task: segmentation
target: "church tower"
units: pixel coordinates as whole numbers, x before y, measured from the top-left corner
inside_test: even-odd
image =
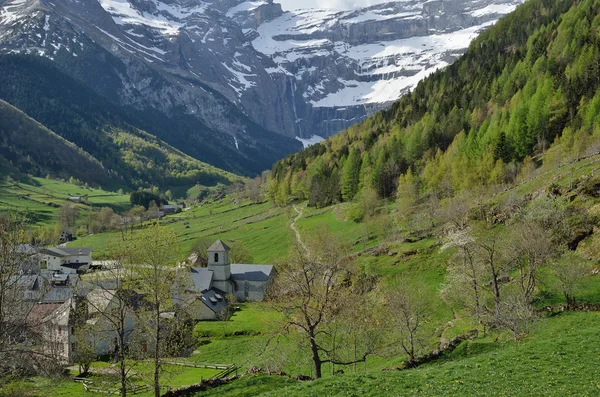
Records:
[[[213,285],[217,288],[227,293],[233,292],[233,284],[230,278],[231,274],[230,259],[230,248],[220,240],[217,240],[208,250],[208,269],[213,270]]]

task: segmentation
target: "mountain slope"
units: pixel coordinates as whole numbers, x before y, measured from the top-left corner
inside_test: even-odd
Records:
[[[150,126],[157,126],[158,132],[149,131],[191,156],[237,173],[256,174],[269,167],[275,160],[301,148],[301,143],[267,130],[254,122],[208,81],[202,81],[191,73],[177,66],[178,59],[157,63],[163,50],[156,48],[159,55],[150,56],[156,47],[150,42],[165,40],[164,45],[168,45],[173,37],[165,36],[153,27],[143,28],[148,37],[142,44],[129,44],[142,51],[135,51],[123,43],[127,41],[126,34],[97,0],[45,2],[27,1],[3,1],[0,7],[0,52],[7,53],[19,52],[44,56],[52,60],[65,72],[75,77],[118,106],[129,106],[142,113]],[[172,56],[180,57],[181,47]],[[180,35],[179,40],[186,40]]]
[[[514,181],[519,176],[521,161],[526,160],[521,175],[534,166],[528,157],[542,154],[553,142],[557,145],[545,155],[545,162],[564,161],[595,149],[600,81],[598,77],[599,45],[595,30],[598,23],[598,4],[593,1],[579,2],[575,8],[570,1],[533,0],[526,3],[478,37],[471,45],[466,54],[445,70],[438,72],[421,82],[413,93],[402,98],[389,109],[321,144],[279,162],[274,168],[277,183],[282,185],[282,198],[291,191],[307,197],[325,185],[332,187],[312,204],[323,205],[342,199],[345,181],[339,182],[344,172],[362,174],[361,187],[373,187],[381,197],[390,197],[397,189],[399,176],[405,174],[421,191],[445,196],[461,190],[489,184],[500,184]],[[356,171],[346,167],[346,157],[355,150],[361,157]],[[349,191],[356,191],[358,182],[350,178],[345,182],[357,185]]]
[[[25,173],[40,176],[48,174],[57,177],[66,178],[73,177],[97,185],[105,185],[109,183],[109,172],[94,158],[71,143],[58,136],[6,102],[0,100],[0,161],[1,167],[10,172]],[[48,156],[48,148],[52,148],[52,156]]]
[[[73,143],[99,160],[110,176],[134,187],[145,186],[153,184],[159,186],[191,186],[196,184],[213,185],[220,182],[226,183],[238,178],[225,172],[194,159],[137,127],[145,125],[158,129],[161,118],[144,119],[135,110],[119,108],[87,87],[56,69],[51,62],[38,57],[10,55],[0,57],[0,97],[23,111],[65,139]],[[81,174],[83,181],[96,181],[91,168],[89,176],[77,168],[66,169],[74,176]],[[22,154],[28,155],[27,146],[17,135],[14,141],[7,141],[8,145],[19,146]]]
[[[185,118],[185,124],[161,138],[200,160],[211,161],[199,141],[219,143],[220,153],[229,156],[227,169],[257,171],[300,147],[299,142],[272,136],[271,130],[289,137],[327,136],[363,119],[374,111],[386,106],[427,74],[452,62],[481,30],[515,7],[521,0],[433,1],[393,2],[350,12],[307,10],[284,13],[279,5],[269,1],[217,0],[212,1],[188,0],[89,0],[73,1],[3,0],[0,4],[0,51],[5,53],[20,52],[45,56],[113,102],[164,115],[172,122]]]

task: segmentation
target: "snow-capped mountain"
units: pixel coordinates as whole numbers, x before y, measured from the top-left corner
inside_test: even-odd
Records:
[[[362,119],[392,102],[431,72],[450,63],[463,52],[478,32],[515,8],[520,0],[440,0],[391,2],[353,11],[305,10],[286,12],[271,0],[0,0],[0,53],[22,52],[47,57],[103,95],[120,104],[158,111],[173,117],[193,118],[205,126],[234,153],[251,157],[261,153],[272,157],[297,148],[288,141],[278,141],[268,131],[314,143],[314,136],[328,136]],[[180,149],[194,155],[192,146],[179,142]]]

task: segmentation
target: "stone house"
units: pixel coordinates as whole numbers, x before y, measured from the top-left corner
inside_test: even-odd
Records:
[[[47,304],[41,303],[34,306],[29,314],[29,319],[33,325],[38,331],[42,340],[42,351],[47,355],[54,357],[61,363],[71,363],[73,359],[76,348],[75,339],[75,331],[74,314],[75,308],[73,299],[69,299],[63,303],[53,303]]]

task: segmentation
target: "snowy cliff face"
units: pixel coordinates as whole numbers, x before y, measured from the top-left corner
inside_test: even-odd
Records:
[[[477,33],[517,6],[518,0],[484,0],[412,1],[392,2],[354,11],[306,10],[284,12],[279,4],[265,0],[0,0],[0,53],[25,52],[48,57],[101,93],[118,103],[175,116],[184,115],[197,119],[230,147],[232,155],[252,155],[245,147],[259,152],[266,150],[274,156],[299,148],[288,140],[273,139],[269,130],[285,136],[309,139],[314,136],[329,136],[386,106],[413,87],[420,79],[451,62],[463,52]]]

